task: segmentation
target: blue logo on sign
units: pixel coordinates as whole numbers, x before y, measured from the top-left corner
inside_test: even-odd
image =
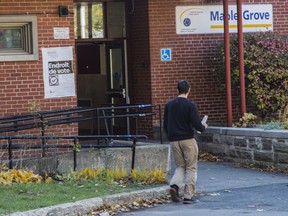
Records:
[[[191,25],[191,20],[189,18],[185,18],[183,21],[183,24],[187,27]]]
[[[161,49],[161,61],[171,61],[172,60],[171,53],[171,49]]]

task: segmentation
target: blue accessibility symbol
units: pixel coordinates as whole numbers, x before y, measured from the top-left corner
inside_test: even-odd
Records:
[[[172,59],[171,53],[171,49],[169,48],[165,48],[167,49],[161,49],[161,61],[171,61]]]

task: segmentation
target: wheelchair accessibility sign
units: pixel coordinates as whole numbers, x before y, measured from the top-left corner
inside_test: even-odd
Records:
[[[171,48],[165,48],[161,49],[161,61],[171,61],[172,59],[172,54],[171,56],[172,52],[171,54]]]

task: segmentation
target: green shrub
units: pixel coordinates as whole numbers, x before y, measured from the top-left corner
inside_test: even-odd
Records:
[[[244,113],[244,115],[240,118],[238,123],[235,124],[236,127],[255,127],[257,118],[258,117],[251,113]]]
[[[275,114],[283,113],[287,106],[288,98],[288,37],[279,35],[271,32],[260,33],[248,33],[244,34],[244,63],[245,79],[247,103],[247,110],[256,114],[263,119],[268,118],[275,117]],[[237,35],[232,35],[230,41],[231,71],[231,80],[234,90],[239,91],[239,70],[238,47],[238,39]],[[214,72],[217,77],[221,79],[221,83],[225,83],[224,66],[224,44],[221,44],[219,48],[221,55],[217,55],[215,59],[220,65]]]

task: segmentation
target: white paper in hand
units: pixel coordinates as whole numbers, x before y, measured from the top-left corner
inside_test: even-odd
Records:
[[[204,125],[205,125],[208,119],[208,115],[205,115],[202,120],[201,122],[203,126]],[[197,133],[201,134],[200,130],[199,132],[198,130]]]
[[[204,125],[205,125],[208,119],[208,115],[205,115],[202,120],[201,122],[203,126]]]

